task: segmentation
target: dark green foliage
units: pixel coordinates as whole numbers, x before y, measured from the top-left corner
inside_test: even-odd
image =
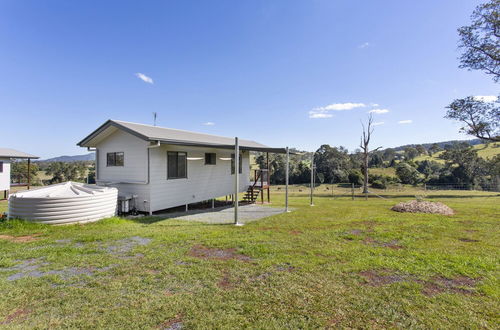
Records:
[[[471,16],[472,23],[468,26],[464,26],[458,29],[459,37],[460,35],[459,47],[462,51],[460,58],[460,68],[465,68],[471,70],[480,70],[488,74],[493,76],[493,80],[497,82],[500,80],[500,0],[492,0],[480,5],[476,8]]]
[[[500,141],[500,102],[498,99],[494,102],[486,102],[473,96],[469,96],[465,98],[454,100],[447,108],[446,118],[459,121],[464,124],[460,130],[465,133],[483,139],[490,141]]]
[[[18,162],[11,162],[11,182],[16,183],[28,183],[28,161],[20,161]],[[31,162],[30,169],[30,180],[32,184],[38,184],[36,175],[39,170],[37,164]]]
[[[407,163],[399,163],[396,167],[396,174],[401,182],[404,184],[411,184],[416,185],[419,181],[419,172],[412,166]]]
[[[68,181],[73,181],[86,182],[86,176],[87,168],[84,163],[78,162],[67,163],[61,162],[53,162],[48,165],[46,172],[48,175],[52,175],[52,180],[51,178],[49,184],[54,184],[63,182]]]
[[[348,177],[349,183],[351,183],[357,185],[361,185],[363,182],[363,177],[362,173],[358,170],[353,170],[349,173]]]

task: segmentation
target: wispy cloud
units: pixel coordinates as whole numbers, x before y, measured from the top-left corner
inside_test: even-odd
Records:
[[[368,113],[379,114],[384,114],[389,112],[389,110],[387,109],[373,109],[369,111],[368,112]]]
[[[316,119],[330,118],[334,116],[333,115],[328,113],[320,113],[312,111],[310,111],[309,114],[309,118]]]
[[[359,49],[363,49],[369,47],[370,45],[370,43],[369,42],[365,42],[359,45],[358,46]]]
[[[373,122],[372,125],[374,126],[378,126],[383,125],[386,123],[384,122]]]
[[[497,101],[498,97],[493,95],[480,95],[478,96],[474,96],[474,98],[476,101],[480,101],[489,103]]]
[[[410,124],[414,121],[410,120],[402,120],[397,122],[399,123],[397,124]]]
[[[206,122],[202,124],[205,126],[213,126],[216,124],[213,122]]]
[[[138,73],[134,74],[140,79],[145,82],[150,84],[154,84],[154,83],[153,79],[142,73]]]
[[[345,103],[338,103],[330,104],[325,106],[313,108],[313,109],[309,111],[309,118],[330,118],[334,116],[328,112],[333,111],[343,111],[355,109],[355,108],[366,107],[366,104],[362,103],[356,103],[349,102]]]
[[[373,107],[379,107],[379,104],[375,103],[370,103],[370,106]]]

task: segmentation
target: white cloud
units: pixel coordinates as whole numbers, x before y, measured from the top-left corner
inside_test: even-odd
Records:
[[[204,123],[203,124],[203,125],[208,126],[213,126],[216,124],[213,122],[206,122]]]
[[[482,96],[474,96],[474,98],[476,101],[480,101],[489,103],[497,101],[498,97],[493,95],[484,95]]]
[[[370,106],[375,107],[379,107],[379,104],[375,103],[370,103]]]
[[[309,111],[309,118],[330,118],[334,116],[328,112],[333,111],[341,111],[350,110],[361,107],[365,107],[367,106],[363,103],[356,103],[349,102],[345,103],[338,103],[330,104],[325,106],[313,108],[313,109]]]
[[[140,79],[145,82],[150,84],[154,84],[153,79],[149,77],[142,73],[138,73],[134,74]]]
[[[397,122],[399,123],[397,124],[411,124],[412,122],[412,120],[402,120]]]
[[[359,45],[358,44],[358,48],[362,49],[366,48],[370,46],[370,43],[369,42],[365,42],[363,43]]]
[[[310,111],[309,114],[309,118],[318,119],[329,118],[333,117],[333,115],[328,113],[319,113],[312,111]]]
[[[373,109],[369,111],[369,113],[380,114],[384,114],[389,112],[389,110],[387,109]]]
[[[323,107],[319,107],[313,108],[313,111],[336,111],[351,110],[355,108],[361,107],[365,107],[367,106],[363,103],[353,103],[350,102],[346,103],[336,103],[328,105]]]
[[[382,122],[374,122],[373,121],[372,126],[378,126],[383,125],[386,123]]]

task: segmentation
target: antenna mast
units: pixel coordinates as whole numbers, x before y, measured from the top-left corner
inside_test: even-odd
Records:
[[[156,126],[157,114],[157,112],[153,112],[154,124],[154,126]]]

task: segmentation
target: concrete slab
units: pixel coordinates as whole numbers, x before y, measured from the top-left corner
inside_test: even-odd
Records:
[[[214,209],[190,210],[187,212],[181,212],[157,214],[154,215],[179,220],[192,221],[213,224],[230,224],[234,223],[234,207],[220,207]],[[248,204],[239,206],[239,222],[246,223],[258,220],[267,217],[279,214],[284,213],[284,208],[278,208],[253,204]]]

